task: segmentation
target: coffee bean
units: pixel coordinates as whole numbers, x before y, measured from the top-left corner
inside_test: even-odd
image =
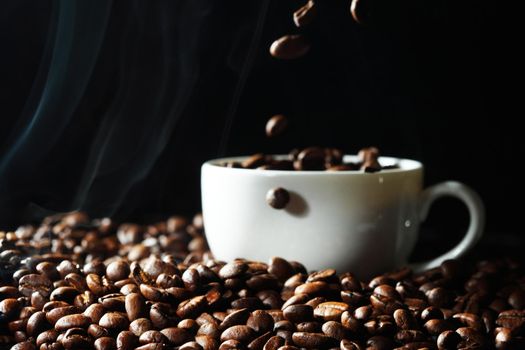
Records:
[[[117,349],[120,350],[133,350],[138,344],[137,337],[130,331],[122,331],[118,334],[116,343],[117,345]]]
[[[266,201],[268,205],[275,209],[281,209],[285,208],[290,200],[290,196],[288,191],[286,189],[279,187],[271,189],[267,192],[266,197]]]
[[[316,147],[311,147],[303,150],[298,154],[297,159],[294,163],[294,168],[297,170],[325,170],[325,153],[323,149]]]
[[[167,342],[168,339],[159,331],[155,330],[149,330],[141,334],[138,340],[141,345],[142,345],[150,343],[163,343]]]
[[[291,322],[298,323],[307,321],[312,320],[313,316],[313,309],[311,306],[303,304],[298,304],[296,305],[291,305],[287,307],[283,310],[284,317]]]
[[[186,342],[191,340],[191,335],[184,329],[182,329],[174,327],[171,327],[163,329],[162,328],[161,332],[166,338],[169,342],[170,344],[175,346],[183,344]]]
[[[285,344],[285,343],[284,339],[278,336],[273,336],[268,339],[263,348],[263,350],[276,350],[278,349]]]
[[[407,330],[416,329],[417,327],[417,322],[412,313],[407,310],[403,309],[398,309],[394,311],[393,316],[396,324],[399,328],[403,330]]]
[[[202,350],[217,350],[219,347],[218,341],[211,337],[203,335],[198,335],[195,337],[195,341],[204,349]]]
[[[82,314],[73,314],[64,316],[57,320],[54,326],[56,330],[60,332],[65,331],[71,328],[87,328],[91,322],[90,318]]]
[[[46,343],[52,343],[56,341],[58,336],[59,335],[57,331],[53,329],[50,329],[39,334],[36,339],[36,346],[39,347],[43,344]]]
[[[276,276],[281,282],[285,282],[289,278],[294,275],[295,271],[291,264],[286,260],[282,258],[276,257],[272,257],[268,264],[268,272]]]
[[[508,310],[500,313],[496,321],[496,325],[510,329],[514,333],[521,333],[525,328],[525,310]]]
[[[219,348],[219,350],[243,350],[244,348],[243,344],[240,342],[236,340],[231,339],[223,342],[222,343]]]
[[[273,42],[270,48],[270,54],[275,58],[287,60],[296,59],[300,57],[305,55],[310,49],[310,45],[308,41],[304,36],[300,35],[286,35],[278,39]]]
[[[235,311],[229,314],[221,323],[219,329],[222,331],[232,326],[239,325],[244,325],[250,316],[250,312],[247,308],[243,308]]]
[[[27,326],[26,331],[29,336],[36,336],[47,329],[51,327],[50,326],[46,319],[46,314],[42,311],[38,311],[31,315],[27,321]]]
[[[447,330],[453,330],[454,328],[452,324],[450,322],[446,320],[436,319],[431,319],[424,324],[424,327],[428,333],[432,335],[436,335],[436,336]]]
[[[392,349],[393,347],[393,341],[390,339],[384,336],[374,336],[370,338],[366,341],[367,349],[374,350],[383,350]]]
[[[14,298],[8,298],[1,301],[0,302],[0,315],[6,319],[9,319],[13,317],[19,310],[21,306],[18,300]]]
[[[311,297],[315,296],[320,295],[328,291],[329,288],[327,282],[317,281],[313,282],[305,283],[299,286],[295,289],[295,294],[300,294],[300,293],[309,295]]]
[[[349,309],[349,305],[345,303],[332,301],[333,302],[324,302],[319,304],[314,310],[314,316],[320,318],[321,318],[325,321],[341,321],[341,314]]]
[[[129,324],[128,318],[124,313],[118,312],[109,312],[105,313],[99,321],[99,325],[105,328],[115,330],[122,330],[127,328]]]
[[[253,155],[244,161],[242,163],[242,167],[245,168],[250,169],[254,169],[259,167],[263,165],[267,162],[267,158],[264,154],[260,153]]]
[[[470,327],[462,327],[455,330],[461,336],[462,340],[459,344],[464,343],[464,347],[476,348],[485,348],[488,342],[485,336],[480,332]]]
[[[101,337],[105,337],[109,336],[109,332],[105,328],[100,326],[97,324],[92,324],[88,326],[87,333],[92,337],[96,339]]]
[[[345,339],[342,339],[340,343],[340,349],[343,350],[363,350],[363,346],[362,348],[358,343]]]
[[[432,306],[424,309],[421,313],[421,320],[424,322],[434,319],[443,319],[444,317],[443,312],[438,308]]]
[[[272,117],[267,121],[266,126],[266,133],[267,137],[271,137],[269,138],[275,137],[283,133],[287,127],[288,126],[288,122],[287,118],[283,115],[281,114],[277,114]]]
[[[83,313],[83,314],[91,319],[93,323],[98,323],[104,314],[105,312],[104,308],[101,304],[95,303],[86,308],[86,309]]]
[[[110,337],[102,337],[97,339],[96,339],[94,343],[94,346],[96,350],[116,350],[117,348],[115,339]]]
[[[428,302],[433,306],[440,308],[444,308],[450,305],[454,300],[454,296],[451,291],[441,287],[438,287],[431,290],[427,293]]]
[[[250,350],[262,350],[267,341],[272,337],[272,332],[266,332],[253,340],[247,345],[247,349]]]
[[[508,304],[514,309],[524,309],[525,307],[525,293],[522,289],[518,289],[509,295],[508,300]]]
[[[294,12],[293,16],[294,22],[297,27],[303,27],[308,25],[316,18],[317,14],[317,8],[315,3],[313,0],[309,0],[306,4],[299,9]]]
[[[184,318],[194,317],[203,311],[207,304],[207,300],[206,300],[205,296],[198,296],[191,299],[181,302],[178,307],[176,313],[179,317]]]
[[[326,321],[322,326],[322,332],[326,335],[330,337],[339,341],[340,341],[348,337],[349,333],[347,329],[339,322],[333,321]]]
[[[268,332],[272,330],[274,326],[274,320],[266,311],[262,310],[255,310],[248,319],[246,325],[251,328],[258,333],[264,333]]]
[[[451,330],[447,330],[447,331],[442,332],[439,336],[437,340],[437,345],[440,350],[454,350],[458,347],[457,346],[461,340],[461,336],[457,333],[456,332]]]
[[[243,325],[237,325],[229,328],[223,331],[220,337],[221,341],[234,340],[238,341],[242,343],[248,343],[254,337],[255,333],[250,327]]]
[[[241,275],[248,270],[248,265],[244,263],[237,262],[233,262],[225,265],[219,270],[219,276],[223,279],[235,278]]]
[[[52,281],[45,276],[37,274],[29,274],[21,277],[19,281],[19,290],[22,295],[27,296],[31,296],[32,293],[37,291],[41,293],[42,295],[46,296],[50,295],[50,293],[52,286]]]
[[[135,348],[135,350],[164,350],[167,348],[165,344],[163,343],[149,343]]]
[[[140,318],[131,322],[129,326],[129,330],[133,332],[136,336],[140,337],[143,333],[152,329],[153,329],[153,327],[152,322],[148,319],[144,318]]]
[[[293,342],[300,347],[309,348],[326,348],[334,345],[334,339],[333,339],[326,335],[321,333],[294,332],[292,336]]]

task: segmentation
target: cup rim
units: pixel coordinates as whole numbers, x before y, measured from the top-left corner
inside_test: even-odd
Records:
[[[327,170],[289,170],[259,169],[231,168],[220,165],[229,162],[242,162],[251,156],[235,156],[233,157],[228,157],[212,159],[203,163],[202,168],[224,169],[225,171],[240,172],[248,172],[252,174],[285,175],[313,175],[326,174],[323,176],[331,176],[352,175],[356,176],[366,174],[367,176],[377,174],[382,175],[408,172],[422,170],[424,165],[418,161],[410,159],[385,156],[380,156],[379,161],[385,166],[397,164],[400,168],[386,169],[373,173],[366,173],[361,170],[325,171]],[[342,161],[349,162],[355,162],[359,160],[359,156],[345,154]],[[278,160],[289,159],[289,155],[284,155],[271,155]]]

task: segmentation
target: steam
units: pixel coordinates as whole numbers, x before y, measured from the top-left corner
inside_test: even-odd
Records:
[[[225,4],[215,1],[177,1],[155,4],[136,0],[123,4],[106,0],[79,1],[57,0],[52,19],[50,34],[39,74],[19,125],[0,153],[0,212],[27,210],[30,216],[48,214],[54,211],[87,210],[93,215],[127,215],[141,202],[145,179],[155,179],[154,172],[164,168],[162,162],[180,159],[175,153],[191,152],[195,143],[207,141],[183,136],[189,133],[198,134],[195,125],[203,127],[206,120],[191,120],[203,115],[201,97],[207,94],[207,82],[212,81],[216,65],[227,65],[222,61],[231,52],[232,38],[221,34],[223,24],[218,20]],[[209,148],[216,150],[219,142],[221,153],[226,151],[227,140],[239,100],[257,51],[269,2],[261,2],[259,11],[244,20],[254,24],[251,43],[240,65],[231,93],[231,102],[224,117],[216,123],[224,130],[222,140],[210,140]],[[187,184],[181,181],[179,187]]]

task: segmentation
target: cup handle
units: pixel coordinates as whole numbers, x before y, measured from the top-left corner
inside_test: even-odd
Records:
[[[420,209],[419,218],[421,222],[425,220],[433,202],[440,197],[449,196],[457,198],[464,202],[469,212],[470,218],[469,226],[463,239],[454,248],[440,256],[428,261],[411,264],[412,269],[417,272],[439,266],[445,260],[459,257],[475,245],[482,236],[485,222],[485,209],[482,201],[479,195],[473,190],[467,186],[459,182],[453,181],[446,181],[427,188],[422,192],[420,200]]]

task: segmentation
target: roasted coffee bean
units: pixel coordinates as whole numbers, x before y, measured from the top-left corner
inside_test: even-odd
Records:
[[[325,170],[325,153],[323,149],[315,147],[311,147],[303,150],[298,154],[297,159],[294,163],[294,168],[297,170]]]
[[[195,317],[203,311],[207,304],[206,296],[198,296],[191,299],[181,302],[178,307],[176,313],[180,318],[186,318]]]
[[[308,25],[316,18],[317,12],[317,8],[315,3],[313,0],[309,0],[306,4],[294,12],[293,17],[294,22],[297,27],[303,27]]]
[[[243,350],[244,348],[243,344],[240,342],[236,340],[231,339],[226,341],[225,341],[220,345],[219,350]]]
[[[327,283],[322,281],[315,281],[317,282],[313,282],[305,283],[299,286],[295,289],[295,294],[300,294],[300,293],[309,295],[311,297],[321,295],[325,293],[329,290],[329,287]]]
[[[117,348],[115,339],[110,337],[103,337],[96,339],[94,343],[95,350],[116,350]]]
[[[263,350],[276,350],[285,345],[285,341],[282,337],[276,336],[271,336],[264,345]]]
[[[243,168],[254,169],[259,167],[263,165],[267,162],[267,158],[264,154],[261,153],[253,155],[241,163]]]
[[[281,282],[285,282],[289,278],[294,275],[295,271],[292,265],[286,260],[282,258],[276,257],[272,257],[268,264],[268,272],[276,276]]]
[[[447,331],[442,332],[439,336],[437,340],[437,345],[440,350],[453,350],[457,349],[457,346],[461,340],[461,336],[457,333],[456,332],[451,330],[447,330]]]
[[[38,335],[36,339],[36,346],[39,347],[43,344],[46,343],[52,343],[56,341],[58,336],[59,335],[57,331],[53,329],[42,332]]]
[[[424,309],[421,313],[421,320],[424,322],[434,319],[443,319],[444,317],[443,312],[438,308],[432,306]]]
[[[287,127],[288,123],[288,122],[287,118],[283,115],[281,114],[277,114],[272,117],[267,121],[266,126],[266,133],[267,137],[275,137],[283,133]]]
[[[51,280],[45,276],[37,274],[29,274],[21,277],[19,281],[19,290],[22,295],[27,296],[31,296],[32,293],[37,291],[41,294],[45,296],[50,295],[52,284]]]
[[[220,337],[221,341],[234,340],[238,341],[242,343],[247,343],[254,337],[255,333],[250,327],[242,325],[236,325],[238,326],[233,326],[223,331]]]
[[[463,347],[478,348],[485,348],[488,342],[485,336],[480,332],[470,327],[461,327],[455,331],[461,336],[462,340],[460,344],[464,343]]]
[[[98,324],[103,327],[108,329],[117,330],[122,330],[128,328],[129,322],[127,317],[124,313],[118,312],[108,312],[103,315]]]
[[[324,302],[319,304],[314,310],[314,317],[321,318],[325,321],[340,321],[342,313],[349,310],[349,305],[345,303],[341,302],[329,301],[331,302]]]
[[[348,330],[344,327],[343,327],[341,323],[334,321],[327,321],[329,322],[325,322],[322,326],[322,332],[326,335],[339,341],[340,341],[346,338],[349,334]]]
[[[300,347],[309,348],[326,348],[335,345],[334,339],[324,334],[318,333],[294,332],[292,337],[294,344]]]
[[[275,322],[274,326],[274,330],[278,330],[293,331],[296,329],[295,324],[288,320],[283,320],[281,321]]]
[[[374,336],[370,338],[366,341],[367,349],[372,350],[385,350],[392,349],[393,347],[393,342],[391,339],[384,336]]]
[[[270,48],[270,53],[273,57],[286,60],[295,59],[305,55],[310,49],[310,45],[308,41],[304,36],[300,35],[286,35],[278,39],[273,42]]]
[[[164,343],[168,340],[167,339],[160,331],[154,330],[150,330],[141,334],[139,338],[139,343],[142,345],[150,343]]]
[[[88,326],[87,333],[92,337],[96,339],[101,337],[105,337],[109,336],[109,333],[106,328],[103,327],[98,325],[99,324],[92,324]]]
[[[403,309],[396,309],[393,315],[396,324],[400,329],[405,330],[416,329],[417,327],[417,322],[416,320],[410,311]]]
[[[144,318],[140,318],[131,322],[129,326],[129,330],[133,332],[136,336],[140,337],[143,333],[152,329],[153,329],[153,325],[151,321],[148,319]]]
[[[423,341],[427,338],[426,337],[424,333],[418,330],[401,330],[396,333],[395,338],[398,342],[405,344],[419,342]]]
[[[133,350],[138,344],[137,337],[130,331],[122,331],[118,334],[116,343],[117,345],[117,349],[120,350]]]
[[[135,348],[135,350],[164,350],[167,348],[165,344],[163,343],[149,343]]]
[[[251,328],[256,332],[260,334],[265,333],[272,330],[274,326],[274,320],[266,311],[262,310],[255,310],[248,319],[246,325]]]
[[[447,330],[453,330],[454,328],[452,324],[447,320],[435,319],[431,319],[424,324],[424,327],[427,332],[432,335],[436,335],[436,336]]]
[[[50,299],[52,301],[61,301],[72,302],[79,292],[76,288],[70,287],[58,287],[51,292]]]
[[[275,209],[281,209],[285,208],[290,200],[290,196],[288,191],[286,189],[279,187],[271,189],[267,192],[266,197],[266,201],[268,205]]]
[[[500,313],[496,321],[496,325],[510,329],[514,333],[521,333],[525,328],[525,310],[508,310]]]
[[[219,347],[217,340],[211,337],[203,335],[198,335],[195,337],[195,341],[204,349],[202,350],[217,350]]]
[[[428,302],[433,306],[440,308],[445,308],[451,304],[454,300],[454,296],[451,291],[441,287],[438,287],[431,290],[427,293]]]
[[[71,328],[87,328],[91,322],[90,318],[82,314],[73,314],[64,316],[57,320],[54,326],[56,330],[60,332],[65,331]]]
[[[16,344],[11,347],[10,350],[37,350],[34,344],[30,341],[24,341]]]
[[[170,344],[175,346],[184,344],[186,342],[191,340],[191,334],[187,331],[184,329],[182,329],[174,327],[170,327],[161,330],[162,335],[164,335],[169,342]]]
[[[91,305],[84,310],[83,314],[91,319],[93,323],[98,323],[104,314],[105,312],[104,307],[100,304],[96,303]]]
[[[298,304],[296,305],[291,305],[284,309],[283,312],[284,317],[291,322],[298,323],[313,320],[313,309],[311,306],[303,304]]]
[[[46,319],[46,314],[42,311],[38,311],[31,315],[27,321],[27,326],[26,331],[29,336],[33,336],[34,337],[44,331],[48,328],[50,328],[50,326]]]
[[[343,350],[363,350],[363,346],[362,348],[358,343],[345,339],[342,339],[340,343],[340,349]]]
[[[61,338],[57,338],[66,350],[79,349],[91,349],[92,345],[92,341],[90,339],[87,335],[84,329],[78,328],[72,328],[67,330],[65,334]]]
[[[244,325],[250,316],[250,312],[247,308],[243,308],[235,311],[229,314],[221,323],[219,328],[220,330],[224,330],[232,326],[239,325]]]
[[[235,278],[245,273],[248,269],[248,265],[244,263],[240,262],[232,262],[223,266],[219,271],[219,277],[223,279]]]
[[[0,315],[6,319],[9,319],[13,317],[18,312],[21,307],[20,303],[17,299],[13,298],[8,298],[1,301],[0,302]]]
[[[250,350],[255,350],[260,349],[262,350],[267,341],[272,337],[272,332],[267,332],[254,339],[247,345],[247,349]]]
[[[507,300],[509,305],[514,309],[524,309],[525,307],[525,291],[518,289],[509,295],[508,300]]]

